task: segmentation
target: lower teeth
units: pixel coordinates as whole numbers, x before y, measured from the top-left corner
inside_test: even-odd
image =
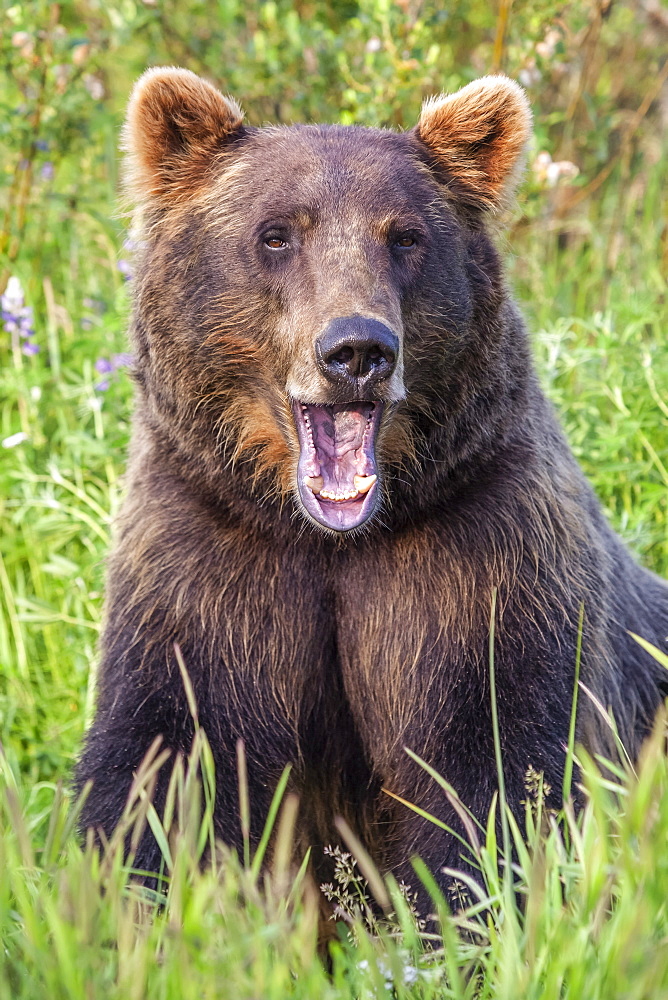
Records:
[[[324,499],[327,499],[336,502],[341,502],[356,498],[358,495],[358,491],[341,494],[334,494],[322,489],[318,495]]]
[[[304,476],[304,484],[316,495],[328,500],[335,502],[342,502],[355,499],[361,494],[366,494],[376,482],[378,476],[374,475],[364,477],[357,475],[354,478],[354,490],[336,494],[330,491],[322,490],[323,479],[321,476],[315,477]]]

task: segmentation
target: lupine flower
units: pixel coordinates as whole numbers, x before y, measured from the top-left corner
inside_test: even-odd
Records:
[[[16,345],[18,339],[25,340],[34,335],[33,320],[33,309],[25,304],[24,295],[20,280],[15,276],[11,276],[8,282],[5,292],[0,299],[0,316],[4,326],[4,330],[12,336]],[[22,348],[24,354],[33,355],[39,352],[39,347],[34,344],[29,344],[24,342]]]
[[[53,163],[50,161],[46,161],[42,166],[40,171],[40,175],[42,179],[48,182],[53,181],[55,174],[55,169]]]
[[[97,372],[102,375],[112,373],[114,370],[114,366],[110,360],[105,358],[100,358],[95,362],[94,367]]]
[[[119,271],[128,282],[133,276],[133,271],[130,262],[124,259],[118,261],[117,267]]]
[[[147,244],[147,241],[137,239],[132,231],[123,241],[123,249],[129,253],[133,254],[146,248]]]
[[[33,356],[40,352],[40,346],[30,342],[26,341],[23,344],[21,349],[23,354],[27,356]]]
[[[110,358],[98,358],[94,364],[94,368],[97,373],[101,375],[108,375],[112,377],[103,379],[94,386],[95,389],[101,392],[107,391],[110,387],[114,376],[117,371],[132,364],[134,360],[132,354],[125,352],[115,354]]]
[[[111,361],[115,369],[131,366],[134,362],[134,358],[132,354],[128,352],[123,352],[112,355]]]

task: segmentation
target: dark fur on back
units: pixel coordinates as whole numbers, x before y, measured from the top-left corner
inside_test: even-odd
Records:
[[[110,563],[97,714],[78,768],[78,783],[94,779],[83,822],[109,833],[121,813],[133,773],[157,734],[173,752],[188,752],[193,730],[173,647],[179,643],[215,758],[218,786],[217,831],[228,844],[240,841],[233,747],[242,737],[248,757],[254,837],[258,837],[276,781],[286,763],[292,763],[304,842],[320,846],[335,838],[334,817],[344,815],[384,868],[402,872],[415,851],[435,869],[460,865],[458,844],[381,794],[381,785],[458,826],[440,792],[403,751],[407,745],[441,772],[478,816],[485,817],[496,787],[489,690],[488,641],[492,593],[498,591],[495,656],[503,762],[510,804],[519,812],[527,767],[542,771],[556,798],[561,787],[573,688],[579,613],[584,602],[582,678],[604,705],[610,706],[626,746],[635,755],[665,689],[660,667],[627,635],[630,629],[664,649],[668,626],[668,589],[636,564],[601,514],[535,378],[523,323],[507,291],[489,229],[490,214],[506,196],[528,128],[527,112],[514,84],[493,82],[426,106],[417,130],[402,135],[371,129],[313,126],[258,130],[244,127],[237,106],[184,71],[158,71],[142,80],[131,105],[128,142],[143,216],[133,326],[138,386],[128,491]],[[378,391],[387,408],[378,443],[383,498],[374,517],[353,533],[337,535],[313,527],[300,510],[294,483],[299,448],[289,398],[328,403],[313,360],[313,342],[329,320],[364,308],[401,335],[401,375]],[[590,751],[609,750],[600,716],[581,695],[577,736]],[[269,220],[292,233],[293,255],[270,257],[259,243]],[[419,233],[416,251],[402,256],[389,249],[394,231]],[[135,863],[150,870],[158,867],[157,845],[147,835]],[[163,769],[155,796],[161,806],[169,768]]]

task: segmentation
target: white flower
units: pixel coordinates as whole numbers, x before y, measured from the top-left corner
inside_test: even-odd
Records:
[[[28,435],[24,432],[18,432],[2,440],[1,446],[8,449],[12,448],[28,440]]]
[[[533,61],[530,61],[526,66],[519,71],[518,78],[521,84],[525,87],[529,88],[538,83],[539,83],[542,78],[542,74]]]
[[[547,181],[550,186],[555,186],[561,178],[573,179],[579,172],[578,167],[570,161],[553,161],[548,167],[546,171]]]
[[[405,965],[403,968],[403,977],[405,985],[413,985],[419,980],[419,971],[415,966],[409,965]]]
[[[570,161],[553,161],[549,153],[545,151],[539,153],[532,165],[533,170],[537,176],[538,180],[549,185],[547,186],[553,187],[563,178],[571,179],[577,176],[579,172],[579,168],[575,164]]]
[[[3,308],[10,312],[14,312],[23,307],[24,301],[24,294],[20,279],[16,276],[11,276],[8,280],[5,292],[2,296],[2,302]]]

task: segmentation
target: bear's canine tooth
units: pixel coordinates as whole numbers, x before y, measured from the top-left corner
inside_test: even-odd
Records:
[[[314,477],[306,476],[303,481],[306,486],[311,489],[314,494],[320,494],[324,485],[324,478],[321,476]]]
[[[373,474],[365,477],[357,475],[354,476],[353,482],[356,489],[359,493],[367,493],[375,483],[377,480],[377,475]]]

